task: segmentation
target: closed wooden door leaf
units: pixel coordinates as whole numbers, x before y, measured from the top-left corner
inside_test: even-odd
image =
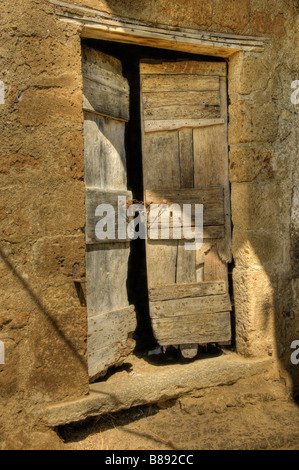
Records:
[[[196,353],[198,344],[217,343],[228,343],[231,339],[231,325],[230,318],[231,304],[228,289],[228,275],[227,264],[231,258],[230,203],[228,172],[227,131],[226,64],[222,62],[215,62],[184,60],[170,61],[142,60],[140,64],[141,84],[141,106],[144,196],[146,203],[163,204],[203,204],[203,246],[195,251],[186,251],[184,239],[177,240],[170,234],[169,239],[147,239],[146,244],[146,257],[151,320],[155,337],[161,346],[181,345],[182,353],[189,358]]]

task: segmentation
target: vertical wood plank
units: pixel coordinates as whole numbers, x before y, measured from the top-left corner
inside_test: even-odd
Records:
[[[188,250],[190,251],[185,250],[185,240],[178,240],[177,264],[176,275],[176,283],[180,284],[181,283],[189,283],[196,282],[196,250]]]
[[[194,172],[193,149],[193,134],[192,129],[183,129],[179,131],[179,143],[180,165],[180,188],[194,188]]]

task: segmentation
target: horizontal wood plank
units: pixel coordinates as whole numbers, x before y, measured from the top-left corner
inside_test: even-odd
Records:
[[[170,215],[169,222],[169,226],[171,229],[180,225],[176,215],[174,220],[171,210],[171,206],[175,204],[179,205],[182,213],[183,208],[183,204],[189,204],[192,206],[191,217],[191,227],[195,227],[195,212],[194,210],[195,204],[203,204],[203,222],[204,226],[223,225],[224,221],[223,204],[223,189],[218,187],[214,188],[181,189],[175,190],[166,189],[161,191],[157,190],[146,190],[145,193],[146,203],[161,205],[163,204],[168,207],[160,210],[164,212],[169,211]],[[159,230],[163,228],[164,224],[160,217],[158,221],[153,217],[148,217],[149,228],[152,228],[154,223],[158,223]]]
[[[117,310],[103,313],[88,318],[88,353],[104,348],[114,343],[127,340],[128,333],[132,333],[136,328],[136,313],[133,305]]]
[[[91,80],[88,78],[84,78],[83,95],[83,109],[89,111],[93,112],[114,118],[118,118],[124,121],[128,121],[130,116],[129,109],[129,94]]]
[[[163,285],[149,289],[149,299],[151,302],[165,300],[171,300],[176,299],[198,297],[215,295],[226,294],[226,285],[224,281],[214,282],[202,282],[198,283],[178,284],[173,284]]]
[[[216,62],[196,61],[188,60],[166,61],[156,60],[152,60],[142,60],[140,64],[140,73],[143,75],[148,75],[153,74],[157,75],[162,74],[162,75],[169,74],[189,74],[215,76],[226,76],[226,62]]]
[[[157,92],[157,90],[160,92],[169,92],[192,91],[196,91],[200,92],[205,91],[218,91],[220,87],[219,77],[202,76],[182,74],[183,75],[151,75],[147,76],[142,74],[141,81],[141,92]]]
[[[195,343],[202,344],[223,342],[230,341],[231,337],[231,333],[230,312],[218,312],[220,313],[204,314],[196,316],[192,315],[187,315],[175,319],[171,318],[156,318],[152,320],[152,323],[154,334],[159,344],[165,346],[176,344],[190,344]]]
[[[161,92],[157,91],[152,93],[143,93],[143,106],[145,110],[149,110],[153,108],[159,108],[164,106],[183,105],[202,105],[204,104],[209,105],[220,106],[220,96],[219,91],[208,91],[196,92],[192,91],[170,92]]]
[[[174,115],[177,120],[184,119],[213,119],[220,118],[220,106],[209,105],[203,104],[193,105],[178,104],[174,105],[170,105],[148,109],[144,110],[144,120],[164,120],[171,119]]]
[[[144,123],[144,133],[162,132],[167,131],[172,131],[185,128],[198,128],[214,126],[220,125],[224,125],[226,121],[222,118],[204,119],[175,119],[160,120],[146,120]]]
[[[178,318],[183,318],[187,315],[195,318],[203,314],[209,314],[228,311],[231,311],[231,304],[229,294],[221,294],[219,295],[213,295],[197,297],[185,298],[161,301],[150,302],[150,315],[152,319],[159,318],[172,318],[176,322]]]

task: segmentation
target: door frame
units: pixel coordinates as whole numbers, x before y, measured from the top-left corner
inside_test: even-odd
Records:
[[[155,26],[151,23],[121,17],[91,8],[83,7],[68,2],[68,3],[58,0],[50,0],[50,3],[54,5],[56,12],[60,19],[80,26],[80,34],[81,38],[92,39],[99,39],[113,42],[117,42],[179,51],[225,58],[229,58],[237,52],[263,52],[265,45],[269,42],[269,38],[265,37],[237,35],[236,34],[205,31],[176,27],[157,23]]]
[[[133,44],[161,49],[165,49],[224,58],[228,64],[228,92],[230,96],[230,84],[239,78],[240,71],[240,61],[246,60],[257,53],[263,53],[270,41],[269,37],[246,36],[228,33],[221,33],[183,28],[160,24],[154,24],[118,16],[105,12],[68,3],[58,0],[48,0],[53,6],[58,18],[62,21],[68,23],[77,28],[78,39],[86,39],[104,40],[118,43]],[[242,302],[240,295],[237,291],[236,296],[240,297],[238,302],[235,298],[235,337],[237,352],[245,356],[261,356],[260,351],[253,355],[249,346],[244,344],[243,337],[253,337],[246,318],[248,314],[246,309],[238,307],[238,303]],[[234,118],[237,120],[242,118],[241,111],[237,109]],[[232,279],[234,291],[235,281],[238,288],[239,280]],[[231,103],[236,102],[235,98],[231,95]],[[264,349],[267,350],[267,340],[265,339]]]

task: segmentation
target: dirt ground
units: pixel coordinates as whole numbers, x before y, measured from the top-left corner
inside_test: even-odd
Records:
[[[287,394],[281,382],[255,376],[249,379],[243,379],[235,384],[201,390],[175,400],[129,410],[61,428],[58,431],[65,443],[65,448],[71,450],[231,450],[265,450],[284,449],[299,450],[299,406]]]

